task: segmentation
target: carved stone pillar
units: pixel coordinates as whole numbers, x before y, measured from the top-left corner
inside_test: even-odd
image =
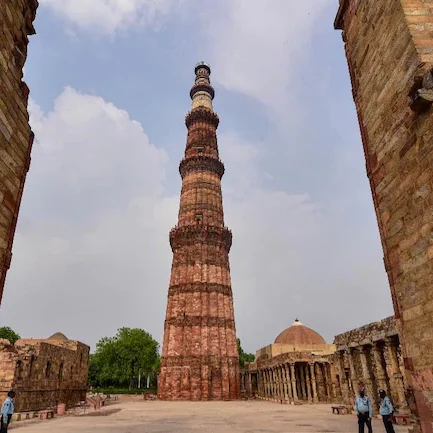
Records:
[[[346,373],[344,363],[344,352],[340,351],[339,353],[338,351],[338,359],[337,357],[338,365],[337,365],[339,372],[340,385],[342,396],[342,397],[344,404],[349,405],[350,405],[350,399],[349,397],[350,393],[349,386],[348,382],[346,378]]]
[[[281,365],[279,366],[280,384],[280,389],[281,399],[284,400],[286,399],[285,384],[284,370],[283,365]]]
[[[373,353],[375,365],[376,376],[379,388],[388,391],[387,386],[387,378],[386,371],[384,367],[383,349],[383,345],[378,342],[377,341],[373,347]]]
[[[386,344],[391,365],[391,369],[395,385],[397,389],[399,412],[409,412],[409,407],[408,407],[405,395],[405,389],[403,377],[400,368],[397,355],[397,348],[396,341],[391,338],[386,339]]]
[[[334,401],[335,395],[335,385],[333,382],[331,373],[330,364],[328,363],[324,363],[324,366],[326,381],[328,385],[327,390],[328,388],[328,397],[330,402]]]
[[[316,381],[316,377],[315,372],[314,363],[310,363],[309,365],[310,371],[311,381],[313,396],[313,401],[314,403],[318,403],[317,386]]]
[[[282,381],[283,395],[284,400],[287,401],[288,399],[288,390],[286,372],[285,365],[282,365],[281,368]]]
[[[251,398],[253,395],[252,378],[252,374],[251,372],[247,372],[247,393]]]
[[[304,365],[302,364],[300,364],[300,368],[299,369],[300,375],[301,387],[302,399],[305,400],[307,399],[306,382],[304,372]]]
[[[258,369],[257,374],[257,381],[258,395],[259,397],[263,397],[262,392],[262,374],[261,370]]]
[[[298,400],[297,387],[296,377],[295,364],[291,362],[290,367],[291,380],[292,386],[293,398],[294,402],[297,402]]]
[[[282,386],[281,377],[281,370],[279,365],[277,366],[276,367],[277,386],[277,400],[281,400],[282,399],[282,395],[281,391],[282,389],[281,384]]]
[[[312,392],[312,388],[310,376],[309,371],[309,366],[310,365],[306,364],[304,366],[303,364],[304,373],[306,382],[307,396],[309,403],[313,403]]]
[[[270,401],[272,394],[272,380],[271,369],[269,368],[267,369],[266,370],[266,375],[268,379],[268,397],[267,397]]]
[[[365,383],[366,391],[367,394],[370,398],[378,410],[378,401],[377,394],[374,390],[371,376],[370,371],[368,359],[369,355],[369,350],[368,346],[361,346],[359,349],[361,363],[364,383]]]
[[[273,392],[272,399],[275,400],[277,399],[277,393],[278,395],[277,386],[277,374],[275,365],[272,369],[273,381]]]
[[[331,398],[331,386],[326,366],[328,365],[324,364],[319,364],[320,368],[322,369],[325,387],[326,393],[326,401],[329,402]]]
[[[289,364],[285,364],[286,375],[287,381],[288,397],[291,401],[293,400],[292,383],[290,372],[290,368]]]
[[[359,390],[359,382],[357,376],[354,362],[356,361],[354,360],[355,354],[355,350],[351,347],[348,352],[348,356],[350,368],[350,372],[352,385],[353,389],[354,397],[356,397],[356,395]]]

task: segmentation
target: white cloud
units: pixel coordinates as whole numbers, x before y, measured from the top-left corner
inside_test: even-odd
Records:
[[[178,7],[186,0],[40,0],[40,4],[50,7],[58,14],[69,20],[78,27],[106,34],[114,34],[120,30],[128,29],[132,27],[155,25],[159,17],[166,15],[171,12],[178,11]]]
[[[302,79],[299,74],[309,53],[314,27],[324,8],[334,0],[304,0],[300,2],[293,0],[220,0],[212,11],[203,16],[203,30],[208,38],[216,80],[228,89],[246,94],[276,110],[283,110],[292,102],[293,92],[296,88],[296,78]]]

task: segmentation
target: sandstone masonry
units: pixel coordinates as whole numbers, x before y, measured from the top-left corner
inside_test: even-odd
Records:
[[[182,186],[178,224],[170,233],[170,242],[173,252],[173,259],[166,315],[160,376],[158,382],[158,398],[165,400],[225,400],[238,398],[240,392],[239,367],[229,262],[229,253],[232,241],[232,234],[224,225],[221,185],[221,179],[224,173],[224,166],[219,158],[216,130],[220,121],[212,106],[214,91],[209,81],[210,69],[208,65],[201,63],[195,67],[196,79],[190,93],[193,108],[186,117],[188,133],[185,155],[179,168],[182,179]]]
[[[61,334],[56,334],[46,340],[35,340],[31,339],[19,340],[13,345],[7,340],[0,340],[0,402],[2,402],[10,389],[15,389],[17,393],[15,404],[15,412],[26,412],[55,407],[59,403],[65,403],[68,408],[86,399],[89,356],[89,347],[77,341],[68,340]]]
[[[0,157],[0,305],[1,303],[6,274],[10,266],[12,246],[24,184],[30,164],[30,155],[34,136],[28,123],[29,118],[27,110],[29,91],[27,86],[22,80],[23,75],[22,71],[27,55],[28,36],[35,33],[33,23],[38,5],[37,0],[15,0],[11,1],[0,1]]]
[[[433,112],[431,108],[433,87],[433,3],[429,0],[340,0],[340,6],[335,23],[335,28],[343,30],[343,37],[365,154],[367,172],[370,182],[383,248],[385,265],[388,275],[394,306],[396,323],[402,347],[403,361],[407,378],[409,400],[415,399],[414,409],[424,433],[433,433],[433,175]]]

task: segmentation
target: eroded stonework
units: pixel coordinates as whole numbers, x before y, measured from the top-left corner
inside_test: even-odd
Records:
[[[170,243],[173,253],[173,260],[167,306],[160,375],[158,381],[158,398],[165,400],[226,400],[238,398],[240,393],[239,366],[229,262],[229,253],[232,243],[232,234],[224,225],[221,182],[225,167],[219,158],[216,131],[220,120],[212,108],[214,92],[209,80],[210,68],[204,64],[198,64],[195,70],[196,79],[190,93],[192,100],[192,109],[185,118],[188,132],[185,154],[179,168],[182,179],[182,185],[178,224],[170,233]]]
[[[0,340],[0,402],[3,401],[10,389],[14,389],[18,392],[15,401],[15,412],[26,412],[55,407],[59,403],[65,403],[68,408],[86,399],[89,353],[89,347],[77,341],[68,340],[61,334],[56,334],[49,339],[44,340],[22,339],[13,344],[6,340]]]
[[[4,285],[7,271],[10,266],[13,240],[25,181],[30,164],[30,155],[34,137],[28,122],[29,118],[27,110],[29,91],[27,86],[22,80],[23,74],[22,70],[27,56],[28,35],[35,34],[33,23],[38,5],[37,0],[15,0],[13,1],[0,1],[0,22],[1,26],[0,39],[0,305],[2,298]]]
[[[433,181],[433,118],[432,103],[433,75],[433,3],[425,0],[340,0],[340,7],[334,26],[342,31],[365,155],[367,172],[370,182],[383,248],[385,265],[389,280],[407,380],[409,401],[415,399],[414,409],[424,433],[433,433]]]

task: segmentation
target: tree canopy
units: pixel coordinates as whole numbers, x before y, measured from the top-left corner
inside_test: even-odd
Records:
[[[237,345],[238,347],[239,357],[240,367],[243,368],[245,367],[245,363],[248,362],[253,362],[255,359],[255,355],[250,353],[245,353],[242,348],[240,339],[238,337],[237,341]]]
[[[13,344],[22,337],[18,334],[9,327],[0,327],[0,339],[6,339],[10,341]]]
[[[90,383],[94,386],[129,386],[131,389],[137,382],[140,374],[142,377],[152,375],[157,371],[159,365],[158,342],[152,338],[150,334],[141,329],[121,328],[114,337],[107,337],[103,338],[97,343],[95,353],[91,355],[90,359],[89,374]]]

